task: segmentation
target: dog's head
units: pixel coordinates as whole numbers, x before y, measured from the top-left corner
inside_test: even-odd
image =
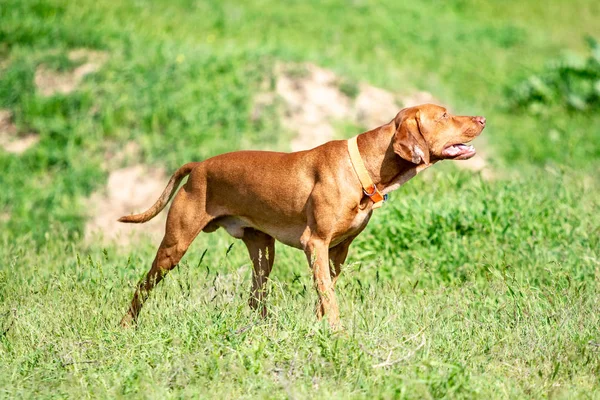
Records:
[[[394,152],[402,158],[415,164],[426,164],[443,159],[464,160],[471,158],[476,154],[474,147],[466,144],[478,136],[485,127],[486,119],[480,116],[456,116],[449,114],[444,107],[431,104],[425,104],[401,110],[394,119],[395,133],[392,142]]]

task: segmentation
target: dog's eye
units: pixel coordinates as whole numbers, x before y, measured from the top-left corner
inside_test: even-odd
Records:
[[[442,116],[443,119],[447,118],[448,116],[447,112],[446,114],[445,112]]]

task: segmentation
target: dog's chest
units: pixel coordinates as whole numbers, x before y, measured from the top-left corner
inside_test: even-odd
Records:
[[[372,214],[372,210],[371,207],[367,207],[361,211],[360,208],[352,220],[350,226],[350,230],[354,232],[357,231],[361,231],[367,224]]]
[[[372,214],[372,210],[370,206],[368,206],[363,209],[359,209],[354,213],[354,215],[342,222],[338,228],[338,233],[335,237],[333,241],[333,246],[341,242],[350,237],[356,236],[365,228],[369,221]]]

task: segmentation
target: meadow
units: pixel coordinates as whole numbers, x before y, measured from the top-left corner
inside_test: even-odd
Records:
[[[354,0],[300,1],[118,1],[0,0],[0,109],[10,110],[18,133],[36,132],[39,142],[20,154],[0,151],[0,398],[600,398],[600,73],[600,48],[586,42],[586,37],[600,39],[600,2],[589,0],[565,2],[452,0],[411,2]],[[314,318],[315,295],[303,253],[278,244],[268,301],[270,316],[263,321],[247,307],[251,269],[244,245],[221,231],[198,237],[178,268],[155,290],[134,330],[117,327],[139,278],[149,269],[157,244],[153,238],[140,238],[127,245],[86,240],[84,233],[91,206],[87,198],[107,183],[106,152],[134,141],[141,150],[135,162],[173,169],[186,162],[244,148],[287,150],[294,134],[283,127],[275,107],[252,119],[253,99],[280,63],[315,63],[352,82],[363,81],[398,94],[415,89],[429,92],[459,113],[487,116],[488,124],[481,140],[492,177],[447,163],[431,168],[396,191],[353,244],[337,290],[344,330],[336,333]],[[83,48],[103,53],[106,59],[100,69],[84,77],[75,91],[43,96],[36,84],[40,66],[57,71],[72,71],[82,64],[67,57],[70,51]],[[555,93],[547,87],[558,62],[584,83],[557,84]],[[364,126],[340,126],[340,138],[357,134]]]

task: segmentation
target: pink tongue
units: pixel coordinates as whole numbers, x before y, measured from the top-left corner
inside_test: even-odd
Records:
[[[444,153],[450,156],[455,156],[461,153],[461,149],[462,145],[454,145],[445,149]]]
[[[457,144],[449,147],[444,150],[444,154],[448,156],[453,157],[458,155],[464,152],[471,150],[472,146],[467,145],[463,144]]]

